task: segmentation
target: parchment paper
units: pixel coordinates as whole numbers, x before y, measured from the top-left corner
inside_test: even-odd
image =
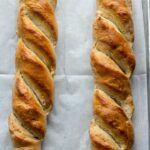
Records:
[[[43,146],[43,150],[90,150],[89,137],[88,132],[90,121],[92,117],[92,105],[93,83],[89,58],[89,54],[92,43],[92,23],[95,13],[95,0],[58,0],[58,4],[56,12],[59,29],[59,39],[56,52],[57,54],[57,70],[55,78],[55,83],[56,87],[55,94],[55,103],[53,111],[48,118],[48,125],[47,134]],[[15,70],[15,49],[17,37],[16,36],[16,20],[18,4],[16,0],[1,0],[0,3],[0,73],[0,150],[12,150],[12,146],[9,135],[7,121],[8,115],[11,110],[11,102],[12,86]],[[135,71],[132,80],[133,93],[135,102],[135,111],[133,120],[135,129],[135,142],[133,150],[149,150],[148,143],[148,112],[147,108],[146,63],[146,55],[143,19],[141,0],[133,0],[133,9],[135,32],[135,51],[137,63]]]

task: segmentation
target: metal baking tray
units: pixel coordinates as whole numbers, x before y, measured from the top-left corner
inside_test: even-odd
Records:
[[[150,121],[150,88],[149,90],[150,86],[150,36],[149,38],[150,32],[150,1],[148,0],[142,0],[143,6],[144,23],[145,29],[144,27],[145,31],[146,46],[147,52],[147,85],[148,101],[148,121]],[[148,146],[149,144],[149,150],[150,148],[150,122],[148,122],[149,126],[149,141]]]

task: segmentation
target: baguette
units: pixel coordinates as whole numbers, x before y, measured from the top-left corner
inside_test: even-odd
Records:
[[[18,41],[16,51],[16,70],[15,81],[13,89],[12,104],[12,108],[13,110],[9,117],[9,121],[8,121],[10,133],[13,144],[14,150],[41,150],[41,143],[45,136],[47,125],[47,117],[48,113],[52,110],[53,105],[54,93],[54,81],[53,77],[55,72],[56,66],[56,58],[55,49],[57,41],[58,35],[56,19],[54,13],[57,1],[55,0],[20,0],[19,5],[19,10],[17,23],[17,27]]]
[[[92,150],[130,150],[133,144],[134,140],[134,133],[133,126],[131,120],[134,108],[130,79],[135,67],[135,57],[133,53],[133,46],[134,36],[132,19],[132,15],[131,0],[97,0],[97,11],[95,19],[93,25],[93,47],[90,55],[95,85],[93,100],[93,108],[94,116],[91,122],[89,134],[90,134],[91,146]]]

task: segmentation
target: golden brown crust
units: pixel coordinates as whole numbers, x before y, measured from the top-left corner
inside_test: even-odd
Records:
[[[133,101],[128,98],[131,96],[131,89],[130,82],[128,78],[110,58],[103,53],[94,49],[91,52],[91,62],[93,70],[95,82],[96,85],[106,93],[115,99],[122,107],[128,116],[130,119],[131,117],[134,109],[133,102]],[[128,109],[126,111],[126,105],[128,105]]]
[[[27,128],[29,128],[34,136],[39,138],[43,138],[45,134],[46,126],[46,116],[43,110],[43,109],[40,105],[40,104],[37,99],[25,84],[22,77],[21,79],[21,77],[20,73],[17,73],[16,75],[16,79],[14,87],[13,100],[13,107],[14,113],[22,124]]]
[[[13,111],[9,118],[9,127],[11,136],[14,146],[15,150],[41,150],[41,143],[45,136],[47,123],[46,119],[48,112],[52,109],[54,96],[54,84],[53,77],[56,67],[56,58],[55,49],[58,36],[57,26],[55,17],[54,12],[56,6],[57,0],[20,0],[18,18],[18,34],[19,38],[18,40],[16,52],[16,71],[15,82],[13,90]]]
[[[34,84],[33,86],[32,83],[29,81],[33,88],[34,85],[36,86],[35,90],[38,89],[40,89],[38,93],[42,96],[44,100],[42,103],[44,110],[50,109],[48,108],[53,104],[54,90],[54,86],[53,79],[48,69],[44,63],[35,55],[32,51],[25,47],[24,42],[23,44],[22,40],[19,40],[16,52],[16,65],[19,70],[24,77],[26,82],[30,79]],[[41,100],[42,102],[42,99]]]
[[[119,0],[97,0],[97,14],[94,21],[93,28],[93,37],[94,41],[90,56],[91,60],[91,64],[93,72],[95,84],[95,89],[93,99],[93,107],[94,117],[91,123],[90,128],[90,134],[91,144],[92,150],[130,150],[133,144],[134,138],[134,133],[132,124],[130,120],[132,116],[134,108],[132,95],[131,91],[130,78],[132,74],[135,67],[135,59],[132,48],[133,42],[133,29],[131,11],[131,1]]]
[[[127,0],[97,0],[97,4],[98,8],[101,13],[101,15],[113,22],[113,23],[117,25],[118,29],[123,33],[125,37],[129,42],[133,42],[134,38],[133,29],[132,20],[131,7],[131,3],[126,1]]]
[[[23,148],[28,147],[26,148],[33,147],[38,149],[36,150],[40,150],[40,142],[39,140],[34,138],[32,134],[30,133],[23,127],[22,126],[18,120],[14,115],[12,112],[9,117],[9,127],[12,139],[12,141],[14,145],[15,148],[17,149],[21,148],[25,147]]]
[[[103,130],[100,128],[99,127],[96,123],[95,120],[92,120],[90,127],[90,136],[92,140],[91,141],[92,150],[118,150],[119,148],[119,146],[112,140],[111,136],[108,135],[110,134],[108,134]]]
[[[104,18],[99,14],[98,13],[94,22],[93,35],[93,36],[95,43],[94,43],[96,48],[106,54],[110,56],[129,77],[132,73],[135,67],[135,60],[134,55],[132,51],[132,47],[129,44],[124,37],[113,24]]]
[[[23,41],[26,40],[24,41],[29,41],[35,45],[37,46],[35,47],[40,47],[40,48],[43,52],[41,53],[45,53],[45,55],[49,58],[47,58],[50,62],[51,69],[54,69],[55,71],[56,63],[56,56],[54,48],[52,44],[49,40],[39,28],[34,25],[32,21],[28,18],[25,11],[28,11],[26,10],[26,6],[25,4],[21,4],[18,19],[19,17],[18,22],[18,33],[19,37],[21,37]],[[36,41],[41,41],[39,42]],[[49,27],[50,29],[50,26]]]
[[[93,101],[93,108],[95,116],[95,120],[97,124],[106,130],[110,132],[108,133],[115,139],[116,143],[118,143],[120,147],[124,148],[122,149],[127,149],[131,148],[131,144],[133,143],[133,132],[132,125],[130,121],[121,107],[116,104],[112,99],[108,97],[105,93],[100,90],[95,90]]]

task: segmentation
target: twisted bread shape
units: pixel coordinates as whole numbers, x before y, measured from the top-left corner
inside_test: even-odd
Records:
[[[97,14],[94,21],[93,28],[93,36],[94,42],[93,47],[91,51],[91,64],[93,72],[95,83],[95,87],[93,99],[93,105],[94,117],[91,122],[90,129],[90,134],[91,144],[92,150],[127,150],[131,149],[134,139],[133,127],[131,122],[131,118],[133,113],[134,108],[133,104],[133,100],[131,92],[130,78],[135,67],[135,60],[132,48],[134,38],[133,33],[132,17],[131,8],[131,0],[97,0]]]
[[[56,57],[55,50],[57,39],[57,26],[55,17],[54,13],[57,1],[55,0],[20,0],[19,6],[18,21],[18,40],[16,52],[16,71],[15,82],[13,90],[13,111],[9,117],[9,127],[11,136],[14,146],[15,150],[41,150],[41,143],[45,135],[47,122],[47,116],[53,105],[54,91],[54,85],[53,76],[55,71],[56,65]]]

